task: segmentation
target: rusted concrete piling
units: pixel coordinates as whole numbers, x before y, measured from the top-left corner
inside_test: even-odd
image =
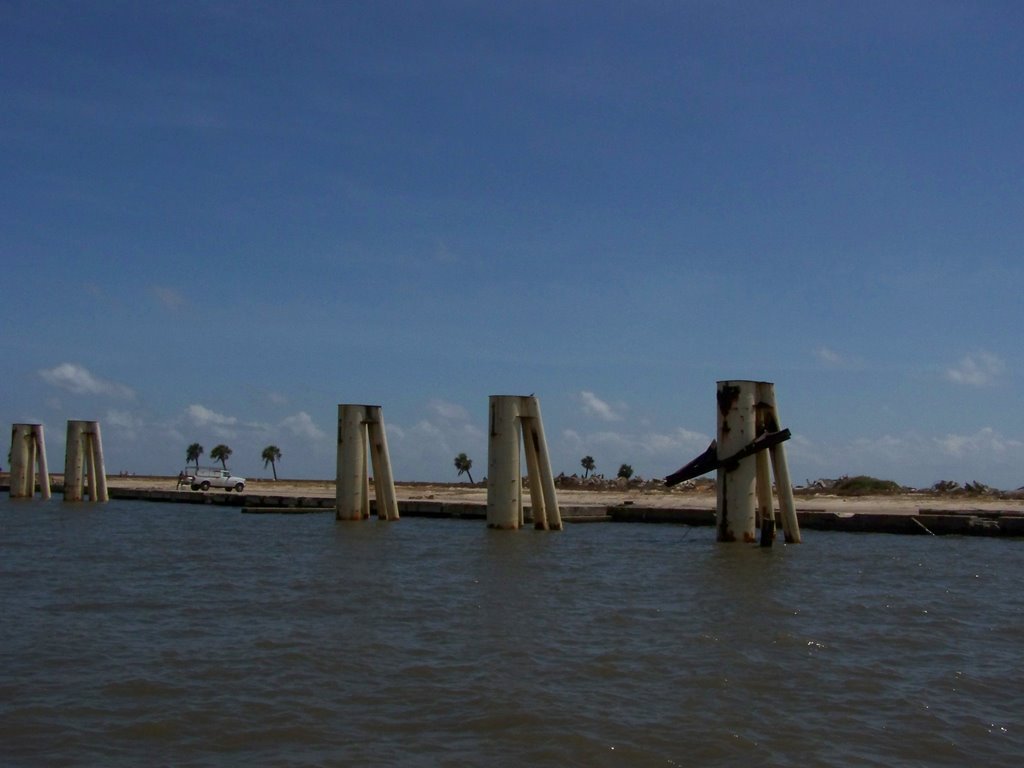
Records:
[[[721,542],[756,542],[755,531],[759,526],[761,546],[771,546],[775,536],[775,513],[772,490],[772,472],[778,492],[786,541],[794,544],[801,541],[788,468],[782,444],[791,437],[789,430],[780,428],[773,383],[744,381],[719,381],[717,387],[717,437],[702,454],[664,479],[667,488],[717,469],[716,497],[716,518],[717,540]]]
[[[489,424],[487,502],[487,527],[514,530],[524,525],[520,449],[522,443],[526,459],[534,527],[543,530],[561,530],[562,524],[538,400],[535,396],[514,396],[494,395],[489,398]]]
[[[766,447],[758,447],[757,440],[781,433],[773,383],[738,380],[717,382],[718,425],[717,430],[717,540],[721,542],[743,541],[752,543],[758,541],[755,532],[760,524],[762,546],[770,546],[775,534],[775,515],[769,466],[769,458],[775,478],[786,541],[799,544],[800,536],[789,474],[782,441],[765,443]]]
[[[109,498],[104,464],[100,426],[97,421],[68,420],[67,427],[63,499],[66,503],[83,501],[87,492],[90,501],[95,502],[106,502]]]
[[[717,540],[721,542],[742,541],[755,542],[756,513],[755,492],[757,475],[756,458],[752,455],[741,459],[731,468],[719,467],[717,473]],[[717,436],[719,457],[735,455],[754,440],[756,433],[755,407],[757,383],[749,381],[719,381],[717,394],[718,410]]]
[[[44,432],[42,424],[13,424],[12,431],[10,462],[10,485],[9,492],[10,498],[30,498],[34,497],[38,476],[40,495],[43,500],[51,498],[51,485],[47,465]]]
[[[369,442],[369,463],[372,467],[378,518],[397,521],[399,514],[381,407],[376,405],[339,404],[338,409],[338,433],[336,495],[336,520],[361,520],[370,517],[370,507],[367,450]]]

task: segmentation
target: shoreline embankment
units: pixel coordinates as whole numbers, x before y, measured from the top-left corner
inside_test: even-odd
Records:
[[[1024,499],[915,494],[841,498],[827,495],[797,496],[797,518],[802,529],[810,530],[915,535],[964,535],[998,537],[1024,537]],[[176,487],[176,477],[148,476],[108,476],[109,497],[114,500],[130,500],[229,507],[250,514],[309,514],[333,512],[335,503],[334,481],[292,480],[250,480],[244,491],[196,491]],[[604,522],[675,524],[694,526],[715,525],[715,495],[706,486],[696,489],[675,491],[622,488],[590,490],[559,490],[560,512],[565,523]],[[484,484],[397,483],[396,488],[400,516],[481,520],[486,519],[486,488]],[[63,477],[52,475],[51,488],[55,494],[61,493]],[[9,492],[9,488],[0,477],[0,492]],[[530,522],[528,503],[524,514]]]

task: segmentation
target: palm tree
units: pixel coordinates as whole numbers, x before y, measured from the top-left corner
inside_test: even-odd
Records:
[[[211,448],[210,455],[211,459],[221,461],[223,469],[226,469],[226,460],[232,455],[232,449],[226,445],[222,444],[219,444],[212,449]]]
[[[203,446],[198,443],[193,443],[188,446],[186,454],[186,463],[193,462],[198,470],[198,466],[199,457],[203,454],[204,450]]]
[[[589,473],[595,469],[596,465],[594,460],[592,456],[587,455],[581,459],[581,467],[585,469],[584,480],[588,477]]]
[[[473,461],[464,453],[459,453],[454,460],[454,465],[458,472],[459,477],[464,473],[466,473],[471,484],[474,482],[471,475],[470,471]]]
[[[262,450],[262,456],[265,468],[269,462],[273,470],[274,480],[277,481],[276,468],[276,461],[281,459],[282,454],[279,448],[274,445],[269,445]]]
[[[617,475],[619,478],[630,479],[634,472],[632,467],[628,464],[622,464],[619,469]]]

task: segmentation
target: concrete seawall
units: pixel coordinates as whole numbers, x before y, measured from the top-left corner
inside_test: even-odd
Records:
[[[335,501],[332,497],[259,494],[208,491],[204,492],[161,490],[113,489],[110,494],[112,499],[137,500],[171,503],[201,504],[239,508],[243,514],[281,514],[334,513]],[[479,502],[417,499],[399,499],[398,503],[401,516],[431,518],[486,519],[486,505]],[[605,507],[588,505],[567,505],[561,507],[563,517],[575,522],[604,522],[612,520]],[[371,512],[376,515],[376,501],[371,499]],[[526,515],[529,520],[529,506],[526,505]]]
[[[1004,537],[1024,537],[1024,513],[1019,509],[979,509],[966,507],[955,509],[931,509],[923,507],[911,512],[869,511],[843,512],[797,506],[797,515],[802,529],[856,533],[885,533],[909,535],[950,535]],[[333,513],[335,508],[334,496],[260,493],[121,488],[112,486],[109,490],[110,499],[133,500],[229,507],[248,514],[302,514]],[[649,506],[619,503],[613,504],[560,505],[562,517],[568,523],[600,522],[672,524],[694,526],[714,526],[716,510],[708,506]],[[486,504],[480,501],[432,499],[398,499],[400,516],[410,517],[482,520],[486,518]],[[61,485],[56,483],[53,492],[61,493]],[[9,489],[0,485],[0,493]],[[525,517],[530,520],[529,506]]]
[[[914,535],[962,535],[1024,537],[1024,517],[1018,510],[921,510],[916,514],[876,512],[834,512],[825,510],[797,509],[797,516],[801,529],[858,533],[884,533]],[[616,522],[668,523],[711,526],[715,525],[715,510],[711,508],[670,508],[621,506],[608,508],[608,516]]]
[[[969,508],[957,510],[921,509],[917,514],[878,512],[836,512],[819,509],[798,509],[797,516],[802,529],[859,533],[885,533],[911,535],[958,535],[1024,537],[1024,515],[1018,510],[982,510]],[[334,499],[329,497],[213,492],[111,489],[111,498],[214,505],[236,507],[248,514],[282,514],[329,513],[334,511]],[[562,505],[562,518],[567,522],[667,523],[694,526],[715,526],[715,511],[713,507],[680,506],[676,507],[652,507],[619,504],[615,505]],[[399,513],[406,517],[447,518],[481,520],[486,518],[486,503],[430,499],[399,499]],[[527,505],[526,518],[531,518]]]

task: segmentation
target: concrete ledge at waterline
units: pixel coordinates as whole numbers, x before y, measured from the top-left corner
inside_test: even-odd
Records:
[[[799,526],[811,530],[858,533],[886,533],[908,535],[947,535],[1024,537],[1024,516],[1018,511],[927,510],[923,509],[916,513],[864,512],[838,512],[819,509],[804,509],[797,512]],[[715,508],[652,507],[619,505],[607,508],[609,519],[614,522],[682,524],[692,526],[713,526],[715,522]]]
[[[401,516],[410,517],[485,520],[487,508],[486,503],[472,502],[458,502],[431,500],[399,500],[398,504]],[[561,519],[565,522],[581,523],[586,522],[606,522],[611,520],[606,507],[589,505],[560,506]],[[533,525],[532,507],[524,505],[524,524]],[[371,502],[371,512],[376,515],[374,502]]]
[[[560,504],[560,514],[562,522],[572,523],[611,522],[613,519],[609,513],[609,508],[604,506],[582,505],[570,505]],[[532,516],[528,511],[524,516],[532,523]]]
[[[486,504],[477,502],[457,502],[434,500],[397,500],[398,508],[400,516],[431,518],[486,519]],[[371,500],[371,514],[376,515],[376,500]]]
[[[323,510],[334,510],[334,498],[260,494],[208,491],[141,489],[132,489],[112,488],[109,497],[124,500],[138,500],[173,503],[199,504],[248,508],[277,508],[281,509],[296,508],[313,508]]]
[[[283,507],[277,506],[261,506],[249,507],[243,506],[240,510],[242,514],[268,514],[291,515],[335,513],[334,507],[322,507],[292,506]]]
[[[697,507],[649,507],[633,505],[622,505],[606,508],[609,519],[614,522],[655,523],[662,523],[681,524],[693,526],[714,526],[716,522],[716,512],[715,508]]]
[[[1010,500],[1003,505],[965,503],[961,508],[939,499],[935,506],[907,504],[906,500],[881,499],[866,508],[861,500],[859,509],[843,509],[835,499],[826,499],[819,508],[806,503],[797,513],[801,528],[823,531],[917,535],[947,535],[1024,538],[1024,504]],[[244,493],[208,491],[175,490],[175,477],[132,479],[131,485],[120,486],[116,476],[108,483],[109,498],[119,500],[134,500],[229,507],[252,514],[304,514],[317,511],[329,512],[335,509],[334,487],[329,483],[317,481],[298,494],[293,488],[275,494],[273,484],[256,481]],[[692,526],[714,526],[715,507],[703,499],[693,499],[687,506],[682,498],[670,506],[663,503],[644,504],[642,499],[621,501],[621,496],[609,494],[616,503],[559,504],[561,515],[565,523],[602,522],[671,523]],[[411,517],[486,520],[486,504],[482,500],[459,498],[466,488],[459,485],[447,496],[416,497],[397,500],[402,515]],[[50,475],[53,493],[62,493],[63,475]],[[7,478],[5,472],[0,477],[0,492],[10,492]],[[529,505],[523,505],[526,522],[533,525]]]
[[[1002,513],[997,511],[979,512],[966,511],[922,510],[915,514],[865,513],[844,513],[819,510],[805,510],[798,512],[799,523],[803,528],[827,531],[863,533],[885,533],[911,535],[967,535],[972,536],[1015,537],[1024,536],[1024,517],[1017,511]]]

